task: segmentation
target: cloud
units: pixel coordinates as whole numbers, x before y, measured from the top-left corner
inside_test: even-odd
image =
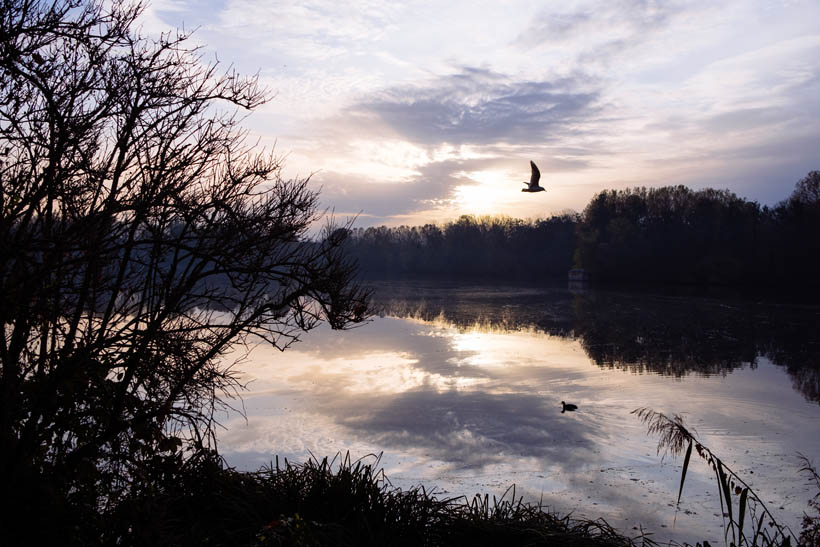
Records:
[[[557,13],[543,11],[534,19],[527,30],[518,37],[517,41],[523,45],[532,46],[540,44],[546,41],[562,41],[574,35],[590,24],[593,19],[593,14],[589,12]]]
[[[547,44],[555,46],[581,40],[593,45],[592,49],[597,53],[618,51],[646,40],[648,33],[656,32],[665,27],[676,14],[683,10],[673,2],[659,2],[652,0],[621,0],[617,1],[593,2],[569,12],[557,12],[552,9],[544,9],[535,16],[526,30],[518,36],[515,42],[519,46],[531,48]]]
[[[228,0],[220,11],[217,27],[234,32],[249,34],[256,48],[273,48],[290,56],[319,60],[364,50],[368,44],[381,38],[390,30],[390,21],[394,20],[400,8],[387,3],[368,0],[358,0],[342,4],[327,0],[311,0],[306,2],[286,3],[261,2],[254,0]]]
[[[455,204],[457,189],[482,185],[480,176],[489,177],[503,185],[509,184],[511,199],[518,199],[518,181],[529,177],[528,160],[536,158],[543,172],[585,169],[593,160],[583,141],[591,137],[590,128],[607,108],[600,103],[595,81],[582,75],[551,79],[525,80],[480,67],[459,67],[454,73],[431,78],[420,84],[394,86],[361,98],[341,113],[319,125],[319,146],[326,155],[322,172],[316,175],[315,182],[322,185],[322,201],[343,213],[364,213],[363,223],[369,224],[421,211],[452,210]]]
[[[599,110],[596,101],[600,96],[590,83],[579,77],[556,80],[519,80],[490,70],[472,67],[462,67],[456,73],[440,77],[422,86],[403,86],[386,90],[374,98],[354,105],[353,112],[366,117],[374,117],[411,141],[432,145],[443,143],[460,144],[529,143],[557,140],[556,135],[574,131],[573,124],[595,117]]]
[[[788,196],[796,180],[811,170],[818,168],[817,151],[820,147],[820,76],[816,60],[820,54],[820,37],[803,36],[784,40],[711,63],[680,85],[680,99],[673,109],[657,112],[644,129],[655,136],[656,149],[648,164],[658,169],[673,167],[683,176],[678,182],[699,188],[708,186],[731,189],[742,196],[770,205]]]
[[[385,183],[359,176],[341,175],[333,172],[323,173],[316,177],[316,184],[323,184],[321,194],[322,202],[331,205],[339,214],[364,214],[363,223],[367,224],[383,222],[393,216],[428,208],[435,203],[448,200],[453,187],[459,183],[470,184],[470,180],[458,175],[463,168],[465,162],[454,161],[432,162],[420,168],[417,175],[405,181]]]

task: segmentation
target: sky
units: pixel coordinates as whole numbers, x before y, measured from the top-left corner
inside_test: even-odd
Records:
[[[271,0],[154,0],[143,16],[143,29],[149,33],[176,28],[196,29],[191,40],[203,46],[204,56],[258,77],[274,98],[249,116],[244,125],[258,142],[285,157],[285,177],[311,176],[310,185],[321,190],[321,203],[338,217],[357,216],[356,226],[441,223],[465,214],[542,218],[570,210],[579,212],[601,190],[684,184],[692,188],[725,188],[765,206],[787,198],[797,181],[820,166],[820,1],[670,1],[634,0],[544,1],[312,0],[291,3]],[[529,160],[539,165],[546,193],[520,193],[530,175]]]

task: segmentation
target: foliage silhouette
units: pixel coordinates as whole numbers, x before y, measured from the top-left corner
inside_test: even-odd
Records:
[[[791,197],[771,209],[743,199],[726,190],[707,189],[694,191],[682,186],[603,191],[595,196],[585,208],[578,230],[578,260],[597,280],[614,282],[668,282],[700,284],[775,286],[784,282],[816,286],[820,267],[820,244],[813,238],[806,238],[820,227],[820,203],[817,190],[820,173],[814,171],[798,182]]]
[[[255,80],[204,62],[182,32],[152,40],[141,37],[134,27],[143,8],[141,3],[64,0],[52,1],[3,1],[0,22],[0,252],[0,363],[0,472],[4,489],[1,534],[5,540],[95,542],[76,530],[101,530],[100,524],[132,490],[152,489],[214,443],[215,412],[240,386],[225,356],[252,335],[283,349],[323,320],[341,329],[365,318],[367,293],[354,282],[355,268],[342,251],[347,230],[328,226],[319,239],[307,239],[307,230],[318,218],[316,193],[308,189],[306,179],[282,180],[280,159],[252,149],[239,125],[242,109],[253,109],[268,99]],[[16,528],[32,518],[42,518],[41,526]]]
[[[117,522],[128,523],[133,529],[107,529],[105,540],[112,545],[134,539],[140,544],[197,545],[246,545],[267,546],[306,545],[359,546],[403,545],[412,546],[482,545],[543,546],[551,545],[617,547],[650,546],[657,545],[648,537],[627,538],[602,520],[589,520],[560,517],[541,505],[524,503],[512,487],[499,498],[486,496],[443,498],[421,486],[403,490],[394,488],[379,467],[379,457],[372,455],[356,461],[347,454],[319,460],[312,458],[303,464],[272,462],[269,468],[250,474],[224,468],[217,456],[202,454],[189,471],[162,485],[160,489],[142,492],[120,508],[129,515]]]
[[[442,226],[430,224],[418,227],[401,226],[392,228],[386,226],[354,229],[349,243],[351,252],[359,261],[363,274],[373,278],[395,277],[464,278],[492,277],[513,280],[565,279],[567,269],[571,267],[575,243],[575,216],[569,214],[543,220],[525,221],[503,217],[477,217],[465,215]]]

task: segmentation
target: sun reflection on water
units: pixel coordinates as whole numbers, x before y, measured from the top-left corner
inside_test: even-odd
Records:
[[[340,333],[320,328],[284,354],[262,346],[255,348],[242,370],[251,390],[246,393],[247,420],[229,415],[220,445],[229,462],[251,468],[277,454],[304,461],[310,451],[321,457],[350,449],[356,457],[384,451],[383,465],[393,484],[407,487],[420,482],[454,494],[501,493],[514,481],[529,499],[543,499],[562,511],[592,511],[628,528],[635,524],[668,526],[675,515],[666,504],[675,499],[680,462],[659,462],[654,442],[629,412],[642,405],[667,413],[682,412],[713,449],[741,468],[764,469],[755,482],[791,515],[799,515],[806,503],[799,498],[800,478],[786,464],[796,451],[820,454],[820,441],[799,431],[820,431],[820,410],[797,395],[786,372],[760,356],[755,367],[734,367],[723,375],[664,376],[596,365],[580,340],[548,334],[529,326],[510,328],[503,322],[479,319],[455,324],[440,314],[432,319],[381,317],[362,328]],[[677,514],[678,527],[708,530],[717,501],[706,496],[711,474],[692,469],[683,506],[692,510],[693,515]],[[580,405],[577,412],[561,414],[561,399]],[[682,531],[668,531],[670,537],[689,540]]]

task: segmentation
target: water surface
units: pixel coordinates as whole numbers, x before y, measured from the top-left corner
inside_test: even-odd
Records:
[[[235,414],[224,418],[219,447],[231,465],[250,470],[269,463],[275,454],[297,461],[349,451],[354,458],[382,452],[381,463],[393,484],[405,488],[422,483],[445,496],[484,493],[499,496],[513,483],[517,493],[560,512],[602,518],[630,534],[641,524],[661,539],[722,541],[720,508],[712,472],[702,461],[692,461],[680,509],[675,509],[681,459],[656,455],[656,442],[631,412],[640,406],[683,416],[703,442],[752,485],[777,516],[799,533],[799,521],[812,492],[799,472],[798,451],[812,458],[820,454],[820,346],[817,339],[820,311],[816,307],[723,299],[570,290],[554,288],[428,286],[424,284],[378,284],[374,303],[378,314],[369,324],[344,333],[319,328],[284,353],[259,345],[240,367],[250,390],[243,395],[246,418]],[[561,413],[561,400],[578,404],[579,411]]]

